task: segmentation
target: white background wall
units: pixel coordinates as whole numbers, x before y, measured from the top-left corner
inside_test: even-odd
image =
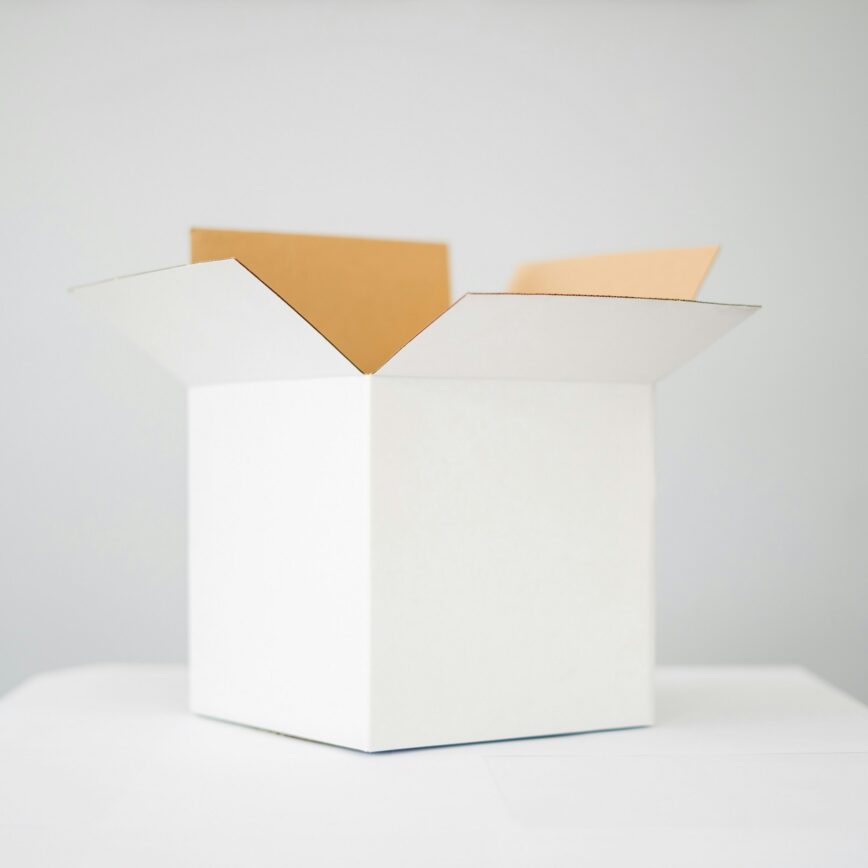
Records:
[[[184,393],[146,359],[87,320],[64,295],[66,286],[183,262],[191,224],[449,240],[455,291],[500,289],[519,260],[635,248],[721,243],[724,249],[702,295],[709,300],[762,303],[766,310],[659,387],[659,651],[663,662],[798,662],[868,700],[868,440],[865,251],[868,234],[868,4],[827,2],[294,3],[263,2],[5,3],[0,3],[0,535],[0,691],[41,669],[105,660],[180,661],[184,656]]]

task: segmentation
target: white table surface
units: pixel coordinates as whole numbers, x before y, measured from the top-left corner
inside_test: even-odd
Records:
[[[37,676],[0,700],[0,866],[35,866],[161,866],[378,866],[692,866],[868,866],[868,708],[799,668],[663,668],[658,673],[658,726],[645,729],[368,755],[196,717],[185,711],[185,670],[171,667],[99,666]]]

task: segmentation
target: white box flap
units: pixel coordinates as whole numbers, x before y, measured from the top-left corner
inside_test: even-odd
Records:
[[[662,299],[505,293],[466,294],[383,365],[376,374],[384,376],[451,378],[558,380],[596,382],[644,383],[657,381],[695,355],[758,309],[752,306]]]
[[[362,373],[295,310],[234,259],[175,267],[72,289],[72,296],[130,339],[187,385],[357,375]]]

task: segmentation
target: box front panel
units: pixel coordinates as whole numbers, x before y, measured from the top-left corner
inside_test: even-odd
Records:
[[[189,401],[189,537],[191,649],[191,704],[197,712],[294,735],[364,748],[368,738],[369,382],[361,377],[203,387],[191,390]]]
[[[651,721],[653,538],[653,386],[637,385],[373,378],[372,397],[372,746],[382,749],[561,733],[646,724]]]

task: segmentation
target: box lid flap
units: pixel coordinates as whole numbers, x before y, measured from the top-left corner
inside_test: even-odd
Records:
[[[353,375],[362,373],[305,319],[236,260],[227,260],[177,267],[112,280],[72,290],[73,297],[126,336],[187,385]]]
[[[520,293],[573,294],[679,299],[694,299],[719,250],[719,245],[701,247],[657,250],[595,255],[525,264],[517,267],[507,291]]]
[[[494,293],[465,295],[400,350],[377,372],[380,376],[588,381],[592,382],[652,383],[677,368],[754,312],[757,307],[691,301],[573,295]]]

